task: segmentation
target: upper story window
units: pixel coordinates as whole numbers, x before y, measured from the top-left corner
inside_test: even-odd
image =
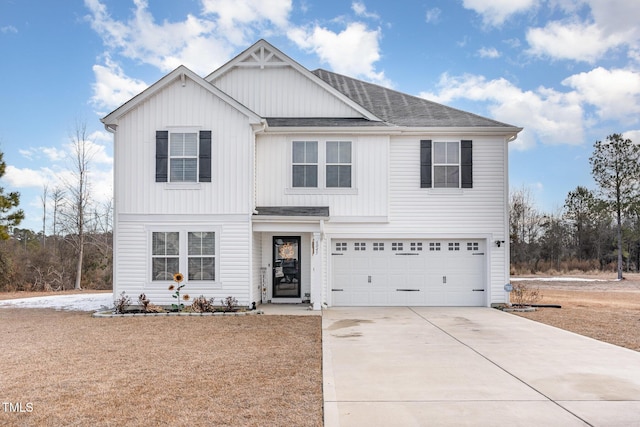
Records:
[[[156,132],[156,145],[155,172],[156,182],[188,183],[211,182],[212,172],[212,131],[170,131],[164,130]]]
[[[460,182],[460,155],[459,142],[433,142],[433,184],[434,188],[459,188]]]
[[[473,188],[472,148],[472,141],[468,140],[456,141],[440,141],[422,140],[420,143],[420,184],[421,188]]]
[[[351,141],[326,141],[326,187],[330,187],[351,188]]]
[[[318,186],[318,141],[294,141],[292,148],[292,187],[310,187],[314,188]]]
[[[169,178],[170,182],[197,182],[198,158],[198,144],[197,133],[170,133],[169,144]]]
[[[352,171],[352,141],[305,141],[299,140],[292,142],[292,155],[291,186],[296,189],[306,188],[311,189],[348,189],[353,188]]]

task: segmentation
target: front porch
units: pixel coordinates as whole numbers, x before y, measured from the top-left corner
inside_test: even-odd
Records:
[[[260,242],[258,251],[254,252],[254,263],[259,263],[261,274],[261,304],[303,304],[317,311],[321,310],[323,297],[323,269],[324,265],[322,251],[324,235],[324,221],[329,218],[329,207],[263,207],[256,209],[252,223],[254,241]]]

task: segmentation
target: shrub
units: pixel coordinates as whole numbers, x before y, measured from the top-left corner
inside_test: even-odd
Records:
[[[114,312],[117,314],[123,314],[125,311],[126,307],[130,305],[131,303],[131,299],[127,296],[125,291],[123,291],[120,295],[120,297],[115,300],[114,303]]]
[[[537,303],[543,296],[540,292],[539,288],[531,288],[523,283],[517,283],[512,285],[513,287],[510,297],[511,303],[515,306],[530,306]]]

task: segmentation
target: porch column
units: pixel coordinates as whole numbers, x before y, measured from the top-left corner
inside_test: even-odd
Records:
[[[311,269],[310,280],[310,298],[313,305],[313,310],[321,310],[322,304],[322,278],[321,235],[318,231],[312,234],[311,245],[310,265]]]

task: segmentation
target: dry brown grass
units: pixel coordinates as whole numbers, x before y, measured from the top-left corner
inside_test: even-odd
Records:
[[[562,305],[562,309],[543,308],[531,313],[518,313],[518,315],[606,342],[631,349],[640,352],[640,276],[636,274],[628,274],[627,279],[620,282],[616,281],[592,282],[524,282],[527,286],[539,288],[544,297],[539,304],[555,304]]]
[[[304,317],[282,316],[108,318],[92,318],[89,313],[33,309],[1,308],[0,313],[0,332],[2,336],[2,362],[0,369],[1,402],[32,404],[33,410],[25,413],[5,412],[0,405],[0,425],[91,426],[141,425],[212,426],[322,426],[321,318],[317,316]]]

